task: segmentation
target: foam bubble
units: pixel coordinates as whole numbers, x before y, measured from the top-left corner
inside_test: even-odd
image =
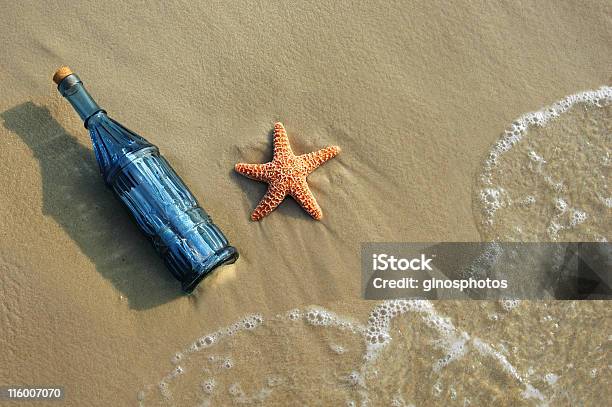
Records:
[[[447,352],[445,356],[435,362],[433,366],[433,371],[438,372],[448,365],[452,362],[460,358],[466,354],[468,350],[467,344],[469,337],[466,333],[461,335],[446,342],[449,342],[443,345],[447,348]]]
[[[346,351],[346,349],[340,345],[335,344],[331,344],[330,347],[331,350],[335,353],[339,355],[344,354]]]
[[[542,401],[546,400],[545,399],[541,392],[530,384],[527,384],[524,390],[521,394],[525,399],[536,399]],[[547,405],[547,402],[546,404],[543,405]]]
[[[184,368],[181,366],[177,366],[172,372],[172,378],[173,378],[180,375],[184,374],[185,372]]]
[[[222,367],[226,369],[231,369],[233,366],[233,360],[230,358],[225,358],[223,362],[222,363]]]
[[[547,231],[548,236],[552,241],[556,241],[558,239],[559,235],[559,231],[563,230],[565,228],[564,227],[554,220],[551,220],[548,226]]]
[[[547,373],[544,377],[545,381],[550,385],[552,386],[553,385],[557,382],[559,378],[560,377],[553,373]]]
[[[171,363],[175,365],[176,365],[184,358],[183,353],[179,352],[177,352],[171,359]]]
[[[392,399],[391,404],[392,407],[415,407],[414,404],[408,404],[401,395],[397,395]]]
[[[290,310],[287,314],[287,316],[290,320],[295,321],[299,320],[301,317],[301,311],[298,309],[292,309],[294,310]]]
[[[263,323],[263,318],[264,317],[259,314],[254,314],[247,317],[242,321],[242,325],[244,329],[251,330],[255,329]]]
[[[456,400],[457,398],[457,392],[455,388],[451,386],[449,389],[449,395],[451,400]]]
[[[532,162],[536,164],[535,170],[540,170],[543,164],[546,164],[546,160],[541,156],[536,153],[535,151],[531,150],[528,152],[528,156]]]
[[[580,224],[584,222],[587,218],[587,213],[579,209],[574,208],[571,215],[570,226],[575,227]]]
[[[306,321],[312,325],[319,326],[327,326],[331,324],[334,318],[332,314],[324,310],[314,309],[310,309],[306,314]]]
[[[497,189],[493,188],[485,188],[480,192],[481,202],[484,207],[485,212],[491,220],[491,224],[496,211],[506,204],[503,199],[505,191],[501,188]]]
[[[346,381],[350,384],[348,385],[355,386],[364,387],[365,385],[364,379],[362,375],[358,372],[357,371],[353,371],[346,377]]]
[[[503,309],[507,312],[509,312],[520,305],[521,301],[522,300],[516,299],[504,299],[499,301],[499,302]]]
[[[309,307],[304,314],[304,318],[307,323],[314,326],[330,327],[331,326],[338,328],[342,330],[347,330],[353,332],[360,332],[364,329],[362,325],[350,319],[338,316],[337,314],[319,307]]]
[[[160,381],[158,384],[158,388],[160,392],[161,395],[166,399],[170,399],[171,397],[171,393],[169,389],[169,387],[167,383],[163,381]]]
[[[441,381],[438,379],[432,386],[432,393],[434,397],[438,398],[442,395],[443,389],[443,387]]]
[[[197,343],[198,347],[208,347],[214,344],[215,340],[215,336],[213,335],[208,335],[198,339]]]
[[[567,202],[563,199],[559,197],[557,197],[554,202],[555,208],[561,213],[563,213],[567,210],[568,206]]]
[[[228,389],[229,394],[235,397],[244,397],[244,392],[241,387],[239,383],[234,383],[230,385]]]
[[[209,395],[213,394],[216,387],[216,382],[214,378],[210,378],[200,384],[203,392]]]
[[[536,203],[536,198],[532,195],[528,195],[523,198],[523,199],[519,201],[520,204],[524,206],[530,206]]]

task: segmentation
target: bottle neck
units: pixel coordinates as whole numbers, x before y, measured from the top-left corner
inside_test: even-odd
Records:
[[[88,119],[95,114],[103,110],[98,105],[87,91],[79,77],[75,74],[70,74],[61,81],[58,86],[58,90],[70,103],[77,112],[83,121],[86,128]]]

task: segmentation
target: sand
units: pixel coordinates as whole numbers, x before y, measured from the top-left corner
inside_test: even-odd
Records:
[[[360,243],[367,241],[477,241],[481,238],[473,212],[475,179],[490,148],[513,119],[574,93],[612,83],[612,9],[606,1],[572,4],[547,1],[500,4],[474,2],[429,4],[374,1],[345,4],[330,2],[181,2],[131,5],[113,0],[95,4],[47,2],[6,3],[2,12],[0,58],[0,217],[0,384],[57,385],[66,387],[65,406],[138,405],[137,392],[156,384],[172,367],[170,357],[200,337],[257,312],[272,323],[261,332],[214,354],[231,354],[237,365],[231,376],[251,393],[261,386],[257,372],[293,382],[264,403],[281,405],[297,397],[306,405],[323,405],[347,398],[341,385],[317,392],[321,382],[332,383],[338,378],[326,368],[328,333],[305,328],[284,329],[275,316],[314,304],[364,323],[374,303],[360,300]],[[241,254],[239,261],[204,281],[193,295],[187,297],[99,177],[86,129],[50,80],[56,67],[68,63],[108,114],[157,145]],[[308,178],[325,215],[316,223],[290,199],[259,224],[248,220],[251,211],[265,191],[265,186],[232,173],[235,162],[267,162],[271,156],[270,132],[275,121],[282,120],[297,154],[336,144],[343,152]],[[464,302],[459,305],[437,304],[440,314],[450,316],[460,331],[503,332],[518,343],[526,327],[537,331],[544,305],[523,304],[522,322],[502,328],[488,326],[491,305]],[[585,346],[562,334],[547,355],[569,354],[567,363],[578,363],[587,350],[605,343],[610,321],[609,305],[589,302],[567,327],[599,327]],[[405,369],[430,366],[428,348],[413,337],[396,343],[399,352],[424,351],[385,374],[413,389],[436,382],[431,376],[409,376]],[[525,386],[506,378],[499,383],[485,375],[480,391],[465,385],[465,397],[491,401],[511,385],[511,404],[532,403],[520,395]],[[598,359],[605,371],[594,379],[587,370],[574,385],[577,390],[591,381],[605,389],[610,382],[609,358]],[[417,405],[446,405],[453,392],[441,397],[412,396]],[[194,401],[175,389],[175,405],[194,405]],[[348,366],[361,357],[358,352],[342,362]],[[375,406],[385,391],[370,395]],[[255,356],[259,371],[245,362]],[[222,398],[232,389],[217,387]],[[551,314],[564,316],[562,305]],[[199,370],[207,362],[191,361]]]

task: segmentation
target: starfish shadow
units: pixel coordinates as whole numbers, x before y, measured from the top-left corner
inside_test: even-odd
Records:
[[[170,301],[181,295],[178,282],[174,279],[148,241],[140,232],[128,213],[105,186],[101,178],[91,149],[84,147],[53,118],[47,108],[28,102],[0,113],[4,127],[18,135],[32,151],[40,166],[43,198],[42,214],[53,218],[95,265],[97,271],[108,280],[128,299],[130,308],[137,309],[148,309]],[[68,269],[72,266],[66,263]]]

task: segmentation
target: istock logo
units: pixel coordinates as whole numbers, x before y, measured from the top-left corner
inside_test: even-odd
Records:
[[[386,254],[373,254],[372,270],[377,271],[383,271],[387,270],[396,271],[404,271],[408,270],[419,271],[423,271],[427,270],[432,271],[430,264],[429,264],[433,259],[422,254],[420,258],[413,258],[409,259],[405,258],[396,258],[395,256]]]

